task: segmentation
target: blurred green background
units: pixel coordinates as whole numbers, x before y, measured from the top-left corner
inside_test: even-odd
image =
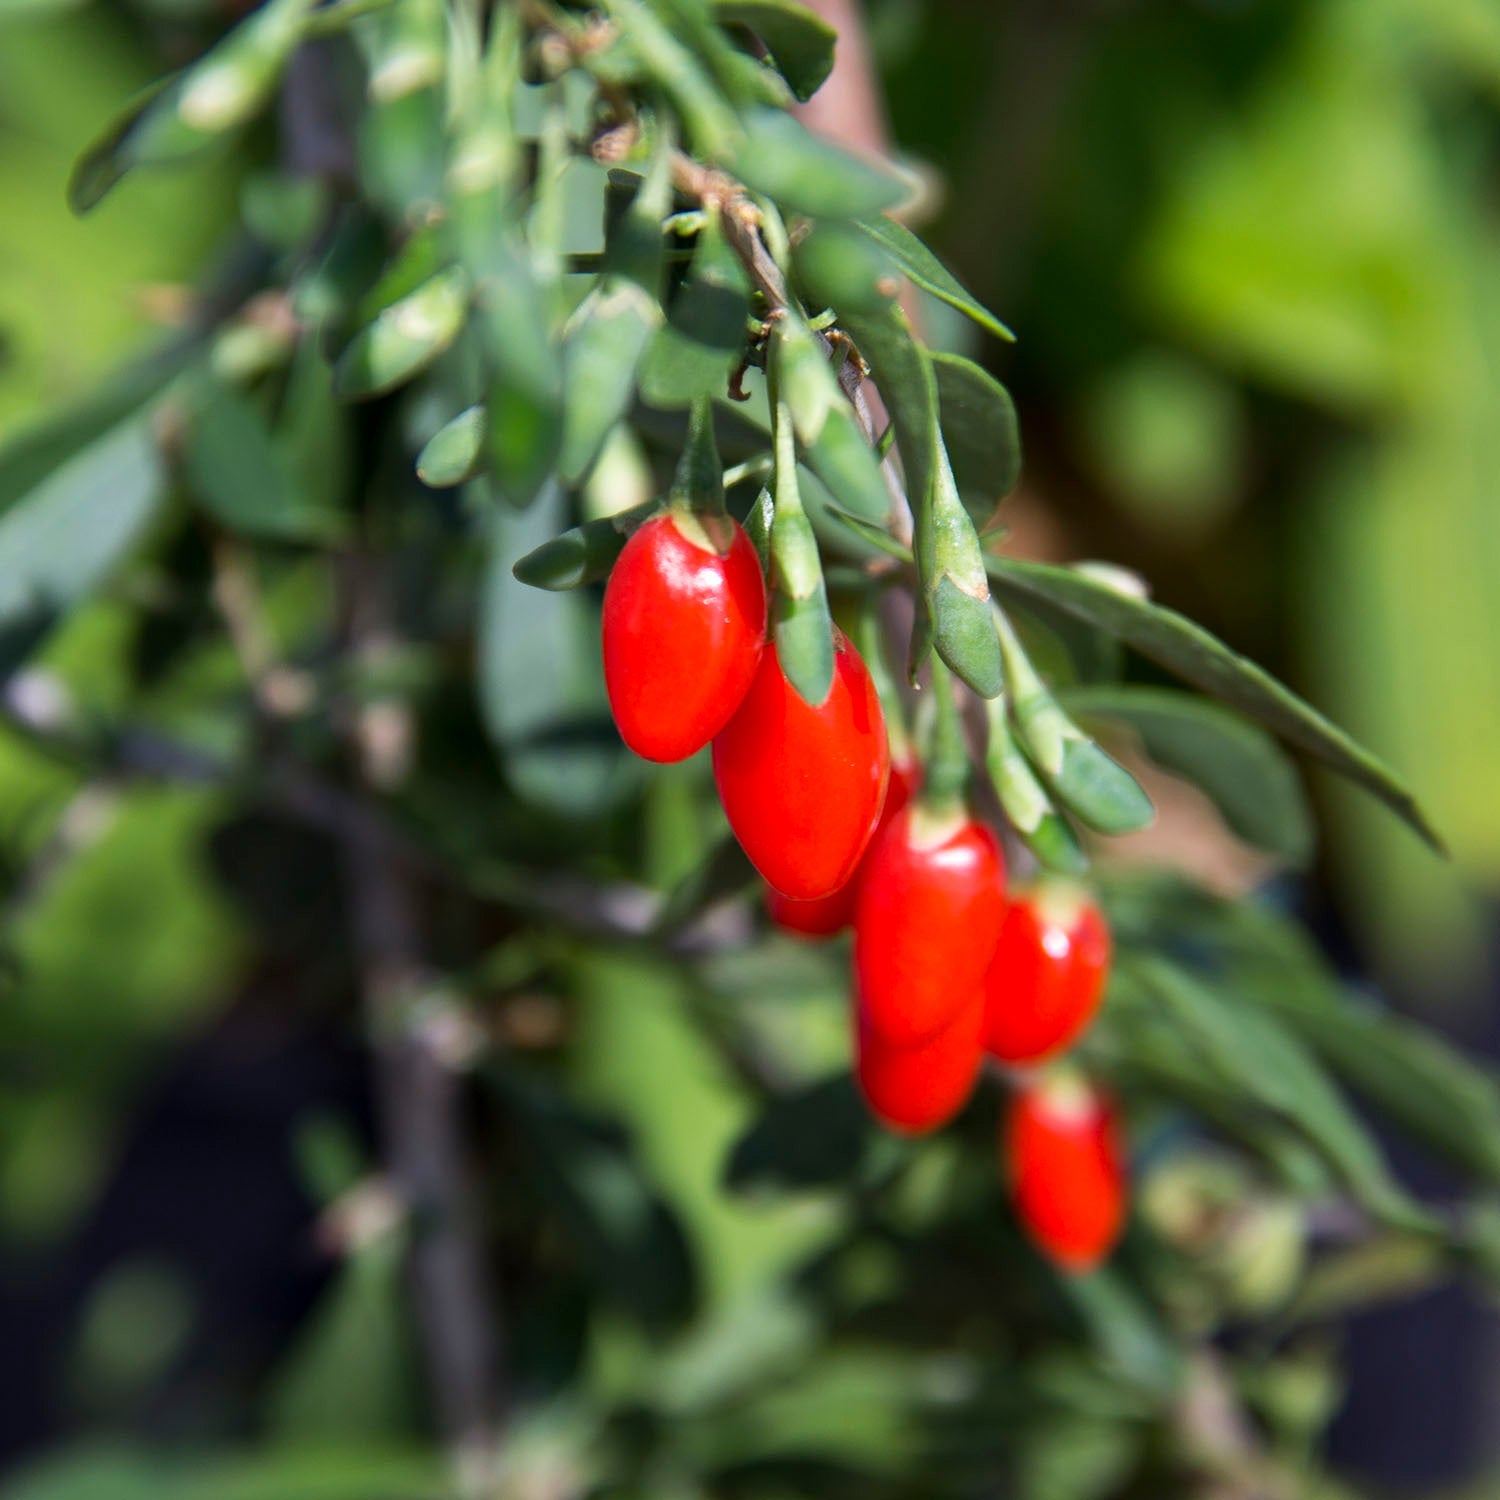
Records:
[[[1465,1038],[1485,1043],[1496,1021],[1493,902],[1500,859],[1500,5],[1474,0],[871,0],[869,23],[899,147],[931,174],[930,238],[1020,336],[1015,348],[982,351],[1019,406],[1027,465],[1013,520],[1019,544],[1043,555],[1108,558],[1140,571],[1155,592],[1282,676],[1405,774],[1453,851],[1446,865],[1368,799],[1316,781],[1323,840],[1305,898],[1352,969]],[[286,1294],[245,1293],[245,1322],[205,1331],[195,1289],[132,1237],[120,1194],[157,1109],[181,1109],[222,1048],[263,1055],[298,1078],[275,1119],[295,1148],[292,1193],[331,1199],[362,1176],[363,1084],[305,959],[318,937],[294,932],[282,954],[232,895],[224,861],[253,871],[257,833],[227,834],[228,792],[96,783],[0,730],[0,846],[8,878],[0,1142],[0,1235],[20,1286],[39,1264],[75,1264],[79,1314],[48,1356],[65,1404],[13,1401],[7,1448],[19,1454],[62,1432],[106,1445],[14,1492],[41,1497],[178,1494],[116,1442],[126,1435],[299,1439],[297,1466],[258,1477],[226,1463],[185,1477],[183,1494],[320,1494],[319,1449],[351,1442],[368,1456],[370,1496],[430,1484],[430,1462],[412,1441],[412,1334],[393,1294],[397,1257],[377,1235],[327,1284],[291,1202],[249,1218],[284,1230]],[[185,291],[225,250],[257,139],[183,170],[140,176],[82,222],[63,203],[69,164],[129,95],[225,24],[225,10],[202,0],[138,0],[137,5],[0,0],[0,441],[71,400],[172,324]],[[557,1024],[529,975],[567,973],[571,1076],[590,1103],[624,1117],[698,1254],[707,1325],[731,1319],[773,1359],[811,1337],[774,1293],[782,1269],[833,1234],[831,1202],[743,1203],[717,1192],[720,1160],[751,1114],[748,1096],[682,1013],[679,973],[636,955],[536,953],[498,938],[486,980],[512,997],[499,1025]],[[669,887],[707,847],[707,775],[701,763],[654,777],[637,822],[606,811],[589,833],[540,819],[520,840],[577,842],[577,863],[613,875],[629,842],[649,883]],[[84,606],[8,690],[106,718],[130,696],[140,631],[123,593]],[[838,971],[782,942],[750,975],[726,959],[711,976],[716,997],[759,996],[813,1078],[843,1054]],[[895,1413],[908,1374],[865,1360],[819,1367],[820,1385],[745,1420],[787,1423],[798,1410],[851,1412],[851,1448],[904,1441]],[[658,1359],[636,1327],[601,1319],[587,1333],[595,1390],[712,1383],[712,1341]],[[1188,797],[1136,857],[1179,862],[1230,890],[1266,874]],[[189,725],[235,675],[227,650],[202,648],[175,661],[158,688],[157,717]],[[286,640],[327,609],[315,578],[286,561],[267,580],[267,611]],[[193,1194],[243,1160],[227,1138],[217,1167],[185,1162],[177,1192]],[[454,789],[480,821],[498,805],[479,783]],[[933,340],[967,348],[965,329],[933,321]],[[245,1146],[245,1194],[265,1164]]]

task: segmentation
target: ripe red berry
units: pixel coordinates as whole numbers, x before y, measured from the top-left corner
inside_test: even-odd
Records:
[[[1079,1075],[1070,1070],[1039,1078],[1023,1086],[1012,1099],[1005,1132],[1004,1153],[1019,1218],[1029,1237],[1052,1260],[1067,1271],[1080,1272],[1093,1268],[1109,1254],[1121,1233],[1125,1213],[1126,1179],[1116,1117],[1110,1105]]]
[[[1013,895],[985,981],[987,1004],[985,1046],[999,1060],[1015,1063],[1038,1061],[1064,1050],[1084,1032],[1099,1007],[1108,972],[1112,942],[1104,918],[1085,891],[1069,882],[1046,880],[1030,890]]]
[[[713,743],[715,781],[732,830],[762,877],[778,892],[802,900],[827,896],[848,882],[869,842],[884,799],[889,768],[887,734],[877,693],[863,660],[840,632],[835,631],[835,669],[831,691],[820,706],[806,704],[782,673],[773,643],[765,651],[754,679],[737,712]]]
[[[758,560],[745,531],[733,520],[700,519],[668,510],[647,521],[630,537],[609,575],[603,606],[603,661],[606,686],[614,719],[626,744],[645,759],[662,762],[681,761],[708,744],[734,713],[754,677],[762,653],[766,621],[765,585]],[[709,530],[721,530],[728,543],[721,549],[712,541]]]
[[[811,900],[796,900],[768,887],[766,893],[766,905],[772,920],[785,931],[812,937],[826,937],[839,932],[853,921],[859,885],[870,856],[868,847],[858,867],[848,882],[828,896]],[[920,764],[913,759],[892,762],[885,798],[871,843],[871,847],[889,822],[906,806],[920,781]]]
[[[977,1078],[981,1061],[982,998],[977,996],[941,1030],[916,1048],[893,1048],[871,1029],[859,1007],[856,1024],[856,1077],[862,1093],[875,1116],[889,1128],[907,1134],[921,1134],[935,1130],[953,1118],[967,1102]]]
[[[892,1047],[911,1048],[929,1040],[982,993],[982,980],[998,940],[1005,910],[1003,855],[992,832],[962,812],[935,812],[919,801],[899,812],[873,846],[860,883],[855,919],[854,964],[862,1017]]]

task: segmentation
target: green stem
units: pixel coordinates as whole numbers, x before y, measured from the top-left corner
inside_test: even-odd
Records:
[[[968,751],[955,694],[954,674],[935,655],[931,664],[934,719],[929,754],[926,763],[921,800],[928,809],[937,812],[950,812],[961,808],[969,777]]]
[[[724,472],[716,444],[712,401],[708,396],[694,399],[690,410],[687,442],[676,469],[669,495],[670,504],[690,510],[700,516],[722,517],[726,514]]]
[[[913,748],[905,717],[905,706],[894,678],[889,670],[879,612],[879,592],[864,599],[861,603],[855,626],[858,648],[875,686],[884,711],[892,760],[907,762],[913,758]]]

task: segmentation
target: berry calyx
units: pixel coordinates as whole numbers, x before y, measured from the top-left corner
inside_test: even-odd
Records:
[[[797,900],[767,887],[766,906],[772,921],[785,931],[807,937],[828,937],[853,923],[860,883],[871,853],[868,848],[850,881],[826,897],[810,900]],[[891,820],[908,804],[920,781],[921,767],[915,759],[892,759],[886,794],[871,846]]]
[[[1044,880],[1030,889],[1013,894],[984,983],[987,1000],[985,1043],[988,1053],[1007,1063],[1033,1063],[1059,1054],[1082,1036],[1098,1010],[1108,976],[1111,951],[1110,933],[1101,913],[1084,889],[1064,880]]]
[[[999,937],[1005,910],[1003,855],[993,832],[961,811],[936,811],[921,799],[897,814],[872,848],[860,884],[855,917],[854,965],[862,1020],[891,1047],[911,1049],[931,1039],[982,995],[982,982]]]
[[[870,841],[885,797],[889,768],[889,750],[881,705],[867,667],[842,632],[834,631],[834,680],[827,696],[818,706],[806,703],[782,672],[774,642],[767,647],[743,701],[713,743],[714,776],[729,823],[749,859],[770,887],[800,901],[828,896],[849,882]]]
[[[1029,1238],[1060,1268],[1080,1274],[1098,1265],[1114,1248],[1124,1224],[1127,1184],[1117,1120],[1112,1107],[1079,1073],[1060,1069],[1024,1084],[1013,1097],[1004,1127],[1002,1152],[1019,1219]]]
[[[735,712],[753,680],[762,655],[766,624],[766,593],[759,562],[745,531],[729,517],[694,514],[676,505],[647,521],[630,538],[610,573],[603,607],[603,664],[611,711],[624,742],[641,757],[658,762],[679,762],[707,745]]]
[[[856,1024],[856,1079],[873,1114],[890,1129],[907,1134],[926,1134],[944,1125],[962,1110],[973,1089],[981,1062],[982,999],[976,996],[938,1032],[915,1048],[893,1047],[869,1026],[862,1006],[858,1006]]]

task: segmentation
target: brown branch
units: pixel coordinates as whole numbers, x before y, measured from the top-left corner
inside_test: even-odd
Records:
[[[375,1053],[375,1081],[388,1173],[412,1225],[410,1268],[416,1313],[438,1419],[466,1489],[479,1488],[493,1465],[503,1414],[498,1352],[499,1328],[465,1169],[460,1082],[433,1028],[423,1025],[423,1002],[434,995],[437,983],[425,960],[420,893],[412,867],[364,824],[349,824],[343,838],[354,938],[367,1021]],[[342,579],[348,648],[357,656],[389,650],[393,640],[383,558],[357,553],[347,558]],[[409,746],[412,728],[406,705],[387,699],[377,716],[362,710],[351,728],[362,779],[371,792],[388,788],[391,776],[405,769],[405,754],[392,755],[392,745]]]

